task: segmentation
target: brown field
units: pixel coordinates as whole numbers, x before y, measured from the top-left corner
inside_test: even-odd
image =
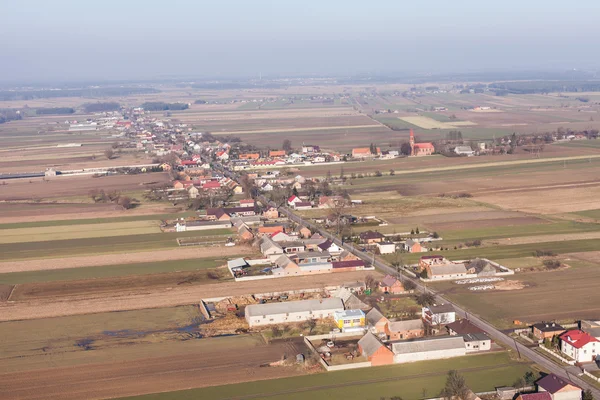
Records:
[[[31,203],[4,203],[0,204],[0,223],[34,222],[43,221],[68,220],[79,219],[104,218],[112,218],[130,216],[137,216],[181,212],[181,208],[162,203],[152,204],[143,204],[131,210],[125,210],[121,207],[114,204],[104,203],[48,203],[41,202]]]
[[[155,185],[167,183],[170,179],[167,173],[151,173],[149,174],[104,176],[97,178],[88,175],[84,176],[62,177],[58,177],[45,181],[41,178],[23,179],[12,180],[5,185],[0,185],[0,200],[7,200],[11,201],[20,200],[42,199],[77,196],[86,196],[89,191],[93,189],[102,189],[107,192],[114,191],[124,192],[145,190]]]
[[[101,266],[110,265],[177,260],[210,257],[228,257],[243,253],[249,254],[256,250],[244,246],[226,247],[191,247],[166,250],[147,251],[119,254],[111,254],[92,256],[85,256],[61,258],[0,262],[0,273],[49,270]]]
[[[285,355],[292,357],[304,349],[302,341],[276,341],[266,344],[253,337],[212,338],[171,343],[140,345],[134,347],[135,352],[127,351],[128,357],[123,359],[115,353],[111,362],[99,363],[95,361],[100,355],[92,355],[97,350],[79,353],[80,357],[86,357],[91,363],[66,367],[58,367],[17,372],[7,372],[0,374],[0,385],[3,399],[33,400],[42,398],[59,400],[100,399],[191,388],[300,375],[304,372],[295,366],[260,368],[260,365],[278,361]]]
[[[81,281],[72,286],[73,282],[66,284],[59,282],[42,284],[43,290],[31,293],[29,300],[7,303],[0,303],[0,321],[43,318],[59,316],[162,307],[197,303],[199,299],[223,296],[225,294],[232,296],[237,295],[315,288],[361,280],[368,274],[379,275],[372,271],[358,271],[345,273],[323,274],[313,276],[284,278],[261,281],[216,283],[193,286],[177,285],[174,280],[170,280],[170,285],[162,279],[150,278],[146,276],[117,278],[103,280]],[[71,296],[60,294],[53,297],[47,297],[48,294],[54,294],[70,290],[76,291],[81,294]],[[155,287],[148,287],[141,283],[150,280]],[[123,290],[110,290],[118,286]],[[130,283],[124,285],[118,281]],[[137,288],[128,288],[134,284]]]
[[[1,285],[0,286],[0,302],[3,302],[8,300],[13,290],[14,286],[15,285],[7,285],[3,284]]]

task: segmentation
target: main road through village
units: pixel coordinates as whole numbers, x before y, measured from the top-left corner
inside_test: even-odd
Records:
[[[441,304],[452,304],[459,316],[467,319],[479,328],[485,331],[494,340],[501,343],[514,350],[522,357],[529,359],[550,372],[567,379],[585,389],[591,390],[595,398],[600,398],[600,390],[586,382],[574,373],[574,367],[563,367],[531,349],[520,344],[507,334],[496,328],[491,324],[475,314],[471,313],[422,284],[420,280],[403,275],[403,279],[410,280],[415,284],[418,291],[432,293],[435,297],[437,302]],[[297,215],[286,206],[278,206],[279,211],[291,220],[316,232],[329,239],[337,245],[342,247],[364,261],[373,264],[374,267],[387,274],[395,275],[399,274],[396,270],[371,255],[356,248],[350,244],[344,243],[337,237]],[[216,169],[221,170],[226,176],[239,181],[239,175],[217,164]],[[277,207],[275,203],[269,201],[265,196],[257,196],[262,203]],[[570,373],[568,368],[572,369]]]

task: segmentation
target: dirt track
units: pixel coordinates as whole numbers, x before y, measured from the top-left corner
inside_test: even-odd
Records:
[[[223,347],[217,347],[211,350],[181,355],[143,359],[107,364],[91,364],[80,366],[4,374],[0,375],[0,386],[3,400],[33,400],[37,399],[56,400],[100,399],[209,386],[299,375],[302,371],[293,367],[277,367],[259,368],[261,364],[279,361],[284,353],[292,357],[302,349],[302,344],[279,341],[268,345],[241,348],[234,351],[223,351]]]
[[[233,282],[192,286],[178,286],[163,288],[145,288],[111,292],[89,292],[84,295],[70,296],[43,297],[22,301],[0,303],[0,321],[32,319],[82,314],[139,309],[165,307],[197,303],[200,299],[225,296],[307,289],[322,287],[361,280],[368,274],[378,275],[374,270],[342,273],[324,274],[312,276],[283,278],[242,282]]]
[[[172,260],[179,260],[195,258],[214,257],[225,257],[252,253],[253,249],[243,246],[237,246],[233,247],[191,247],[157,251],[150,251],[131,253],[73,257],[34,260],[14,261],[0,263],[0,273],[49,270],[99,266],[148,262],[156,262]]]

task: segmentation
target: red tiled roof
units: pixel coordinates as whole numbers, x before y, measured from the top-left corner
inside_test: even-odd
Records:
[[[560,336],[560,339],[574,347],[579,349],[592,342],[600,342],[596,338],[592,336],[587,333],[580,330],[571,330],[564,333]]]
[[[552,395],[548,392],[537,392],[539,393],[521,394],[520,396],[522,400],[552,400]]]
[[[222,185],[218,182],[214,181],[208,181],[210,182],[206,182],[202,187],[203,189],[210,188],[220,188],[221,186]]]
[[[434,149],[434,147],[432,143],[417,143],[416,145],[415,143],[415,148],[423,148],[423,149],[427,148]]]

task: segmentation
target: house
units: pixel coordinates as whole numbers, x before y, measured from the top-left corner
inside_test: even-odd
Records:
[[[405,292],[404,286],[403,286],[402,282],[395,277],[391,276],[392,275],[387,275],[383,280],[379,282],[379,289],[385,293],[396,294],[400,294]]]
[[[338,255],[342,252],[342,248],[328,239],[328,240],[324,241],[316,246],[322,251],[326,251],[333,255]]]
[[[238,203],[240,203],[240,207],[254,208],[255,206],[255,201],[252,199],[243,199]]]
[[[444,337],[435,337],[416,339],[392,343],[392,350],[394,354],[394,363],[402,363],[429,360],[435,360],[462,356],[466,355],[465,343],[462,337],[450,336]]]
[[[569,330],[559,336],[561,343],[561,352],[572,358],[577,362],[592,362],[600,351],[600,341],[589,334],[580,330]]]
[[[343,312],[344,308],[342,300],[338,298],[327,298],[323,299],[317,299],[270,303],[249,305],[245,307],[245,318],[250,327],[263,326],[267,325],[307,321],[308,320],[329,318],[333,317],[336,312]]]
[[[376,243],[377,248],[379,249],[379,253],[382,254],[391,254],[395,252],[396,250],[396,245],[392,242],[385,242],[384,241]]]
[[[258,233],[264,235],[271,235],[275,233],[281,232],[285,232],[285,227],[282,225],[276,224],[278,225],[269,225],[271,226],[264,225],[258,228]]]
[[[281,231],[279,231],[270,235],[271,239],[276,242],[282,242],[291,241],[293,238],[285,233]]]
[[[199,191],[195,186],[191,186],[187,188],[188,194],[188,195],[190,199],[194,199],[198,197]]]
[[[432,255],[430,256],[424,256],[420,257],[418,265],[419,269],[419,273],[420,272],[424,270],[430,265],[441,265],[446,264],[451,262],[444,257],[440,255]]]
[[[469,352],[487,351],[491,350],[491,339],[484,333],[471,333],[469,334],[461,335],[464,341],[466,351]]]
[[[452,323],[456,320],[456,314],[454,308],[451,304],[443,304],[439,305],[434,305],[427,307],[422,307],[422,319],[428,324],[433,326],[440,325],[444,325]]]
[[[485,332],[473,324],[467,319],[460,319],[446,325],[446,329],[448,330],[449,335],[453,336],[471,334],[479,333],[483,333]]]
[[[300,241],[295,241],[294,240],[290,241],[280,242],[279,245],[283,248],[284,252],[284,253],[289,254],[300,253],[305,251],[305,245],[304,243]],[[315,258],[317,257],[316,255]]]
[[[320,153],[320,148],[319,146],[309,145],[303,145],[302,148],[302,153],[307,154]]]
[[[308,228],[304,226],[303,226],[299,229],[299,233],[302,238],[310,238],[310,237],[312,234],[311,230]]]
[[[425,332],[423,322],[421,319],[416,319],[414,320],[410,320],[389,322],[386,326],[385,331],[388,336],[390,341],[407,339],[411,339],[423,337]]]
[[[566,331],[562,326],[554,322],[543,322],[532,325],[532,333],[534,337],[540,341],[542,341],[545,339],[551,339],[555,336],[560,335]]]
[[[254,235],[250,229],[246,226],[242,226],[238,231],[238,235],[242,241],[249,241],[253,239],[254,237]]]
[[[294,195],[293,195],[289,197],[287,201],[288,204],[291,208],[295,203],[299,203],[303,201],[298,197]]]
[[[273,191],[274,187],[270,183],[266,183],[261,186],[261,190],[266,191]]]
[[[548,392],[551,396],[553,400],[581,400],[582,394],[582,389],[571,382],[554,374],[548,374],[536,382],[538,392]]]
[[[358,351],[369,360],[372,366],[387,365],[394,363],[394,356],[393,352],[380,341],[376,336],[369,332],[358,341]]]
[[[449,280],[458,279],[468,274],[465,265],[462,263],[447,263],[449,264],[438,265],[434,265],[434,264],[427,266],[426,270],[427,272],[427,278],[431,280]]]
[[[421,245],[420,242],[416,241],[412,239],[407,239],[404,245],[404,250],[410,253],[416,253],[424,251]]]
[[[376,149],[376,153],[374,155],[371,151],[371,148],[367,147],[365,148],[353,148],[352,151],[352,157],[357,158],[367,158],[376,156],[381,154],[381,150],[379,147]]]
[[[337,257],[339,261],[345,261],[360,260],[360,258],[350,252],[346,250],[343,250]]]
[[[261,239],[260,248],[261,253],[265,256],[269,258],[273,261],[277,259],[281,255],[284,253],[283,248],[279,244],[274,242],[270,237],[266,236]]]
[[[385,236],[379,232],[375,231],[369,231],[362,232],[358,235],[362,243],[368,244],[372,244],[376,243],[381,242],[385,239]]]
[[[349,309],[343,311],[335,312],[333,317],[337,327],[344,332],[353,332],[364,331],[365,327],[365,314],[362,310],[358,309]]]
[[[488,260],[476,258],[476,259],[471,261],[468,265],[467,272],[470,274],[475,274],[480,277],[491,276],[495,276],[498,272],[496,269]]]
[[[470,148],[472,147],[469,146],[456,146],[454,150],[455,154],[459,155],[472,156],[476,153]]]
[[[295,256],[301,264],[310,263],[322,263],[329,262],[331,255],[327,252],[303,251],[304,247],[300,247],[302,248],[298,248],[298,251],[293,251],[296,253]],[[284,247],[284,251],[288,249]]]
[[[221,221],[230,220],[231,216],[222,208],[208,208],[206,211],[206,218],[210,220],[217,220]]]
[[[373,308],[367,313],[366,317],[368,326],[371,332],[378,334],[386,334],[386,328],[389,321],[377,308]]]
[[[274,207],[269,207],[263,212],[263,216],[268,219],[275,219],[279,218],[279,211]]]
[[[285,157],[286,155],[286,151],[284,150],[274,150],[269,152],[269,157],[272,158],[281,157]]]
[[[276,276],[282,276],[297,275],[301,274],[300,267],[286,255],[281,255],[275,259],[274,263],[277,267],[272,269],[272,274]]]
[[[299,211],[304,210],[308,210],[312,209],[312,204],[309,202],[297,202],[295,203],[290,206],[294,209]]]
[[[221,186],[220,182],[216,181],[208,181],[210,182],[206,182],[202,187],[203,190],[216,190],[221,188]]]

